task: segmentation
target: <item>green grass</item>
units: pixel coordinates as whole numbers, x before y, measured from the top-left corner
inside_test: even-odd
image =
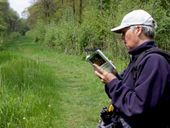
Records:
[[[0,98],[1,96],[0,105],[0,127],[3,128],[49,128],[93,128],[97,125],[99,118],[100,111],[102,107],[106,105],[110,102],[105,93],[104,92],[104,85],[101,84],[99,79],[95,76],[92,67],[80,56],[74,56],[62,54],[49,49],[38,45],[25,38],[21,38],[21,39],[8,44],[0,54]]]
[[[6,60],[5,62],[1,64],[0,72],[1,76],[1,84],[0,88],[1,92],[0,113],[0,127],[5,128],[17,128],[15,127],[23,128],[36,127],[34,128],[44,127],[48,127],[52,126],[53,116],[55,115],[54,110],[55,109],[51,107],[53,103],[57,104],[58,101],[54,101],[52,97],[59,97],[58,92],[54,93],[53,90],[56,85],[55,80],[56,82],[56,77],[54,77],[54,73],[50,68],[45,65],[38,63],[35,61],[24,58],[19,56],[12,57],[10,56],[15,56],[11,53],[7,52],[5,57],[8,58],[14,58],[12,59]],[[58,106],[55,107],[59,108]]]

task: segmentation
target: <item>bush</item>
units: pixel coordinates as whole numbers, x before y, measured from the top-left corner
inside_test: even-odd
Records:
[[[41,21],[38,21],[36,25],[34,26],[36,27],[34,27],[29,31],[26,33],[26,37],[27,36],[33,39],[33,41],[38,43],[42,44],[42,43],[44,40],[45,35],[46,31],[45,28],[46,24]]]
[[[168,45],[169,39],[168,33],[170,32],[169,27],[170,26],[169,9],[170,2],[167,0],[158,1],[152,0],[147,1],[145,0],[125,0],[127,1],[122,0],[116,1],[118,0],[109,0],[102,3],[98,1],[88,1],[84,2],[83,6],[82,15],[82,20],[80,24],[78,19],[79,14],[76,7],[76,11],[73,15],[73,10],[72,5],[65,9],[63,7],[60,11],[62,12],[62,17],[60,17],[60,20],[54,21],[49,22],[51,23],[46,24],[42,22],[38,21],[35,27],[27,34],[34,38],[35,41],[40,42],[47,45],[52,48],[54,48],[58,51],[64,52],[68,54],[83,54],[84,48],[89,47],[97,47],[103,49],[109,53],[114,53],[115,57],[122,56],[127,57],[127,53],[120,38],[115,34],[113,35],[110,30],[113,27],[119,25],[124,15],[131,11],[135,9],[143,9],[147,11],[157,20],[158,24],[157,34],[156,38],[158,45],[164,49],[170,49],[170,46]],[[53,16],[58,16],[57,14]],[[53,19],[58,19],[57,17]]]
[[[18,32],[13,32],[9,35],[8,39],[13,40],[20,37],[22,35]]]

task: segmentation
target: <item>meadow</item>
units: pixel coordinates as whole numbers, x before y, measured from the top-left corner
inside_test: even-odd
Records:
[[[159,27],[156,30],[156,41],[159,47],[167,51],[170,50],[169,40],[170,26],[170,0],[163,0],[159,1],[151,0],[80,0],[32,0],[32,5],[22,13],[24,16],[28,16],[27,19],[20,18],[15,11],[11,9],[7,0],[0,1],[0,128],[95,128],[100,118],[100,112],[103,107],[108,105],[110,101],[104,91],[104,86],[94,74],[92,66],[85,61],[85,57],[84,48],[101,48],[107,56],[111,59],[116,66],[119,72],[127,66],[129,55],[121,39],[121,35],[112,33],[110,29],[120,24],[124,15],[135,9],[143,9],[150,13],[157,22]]]
[[[21,38],[21,39],[11,42],[7,45],[1,49],[0,56],[0,126],[2,128],[95,128],[100,118],[100,111],[103,107],[108,105],[110,101],[106,95],[104,91],[104,85],[100,81],[94,74],[92,66],[84,60],[84,55],[79,56],[73,55],[68,55],[54,51],[34,43],[29,39],[25,38]],[[124,63],[117,61],[117,65],[121,65],[120,69]]]

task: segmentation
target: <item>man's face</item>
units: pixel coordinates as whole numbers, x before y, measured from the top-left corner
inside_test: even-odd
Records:
[[[137,27],[136,29],[134,25],[133,27],[128,27],[123,29],[122,32],[122,38],[124,42],[125,45],[129,50],[134,48],[138,46],[139,41],[138,34],[136,31]]]

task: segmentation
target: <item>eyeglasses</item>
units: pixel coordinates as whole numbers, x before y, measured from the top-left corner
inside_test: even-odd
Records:
[[[122,36],[122,39],[124,39],[126,32],[131,28],[129,27],[127,29],[126,27],[123,31],[122,29],[121,35],[122,34],[121,38]]]
[[[131,26],[126,28],[121,32],[122,34],[122,39],[124,39],[124,37],[127,31],[130,29],[133,31],[139,26]]]

